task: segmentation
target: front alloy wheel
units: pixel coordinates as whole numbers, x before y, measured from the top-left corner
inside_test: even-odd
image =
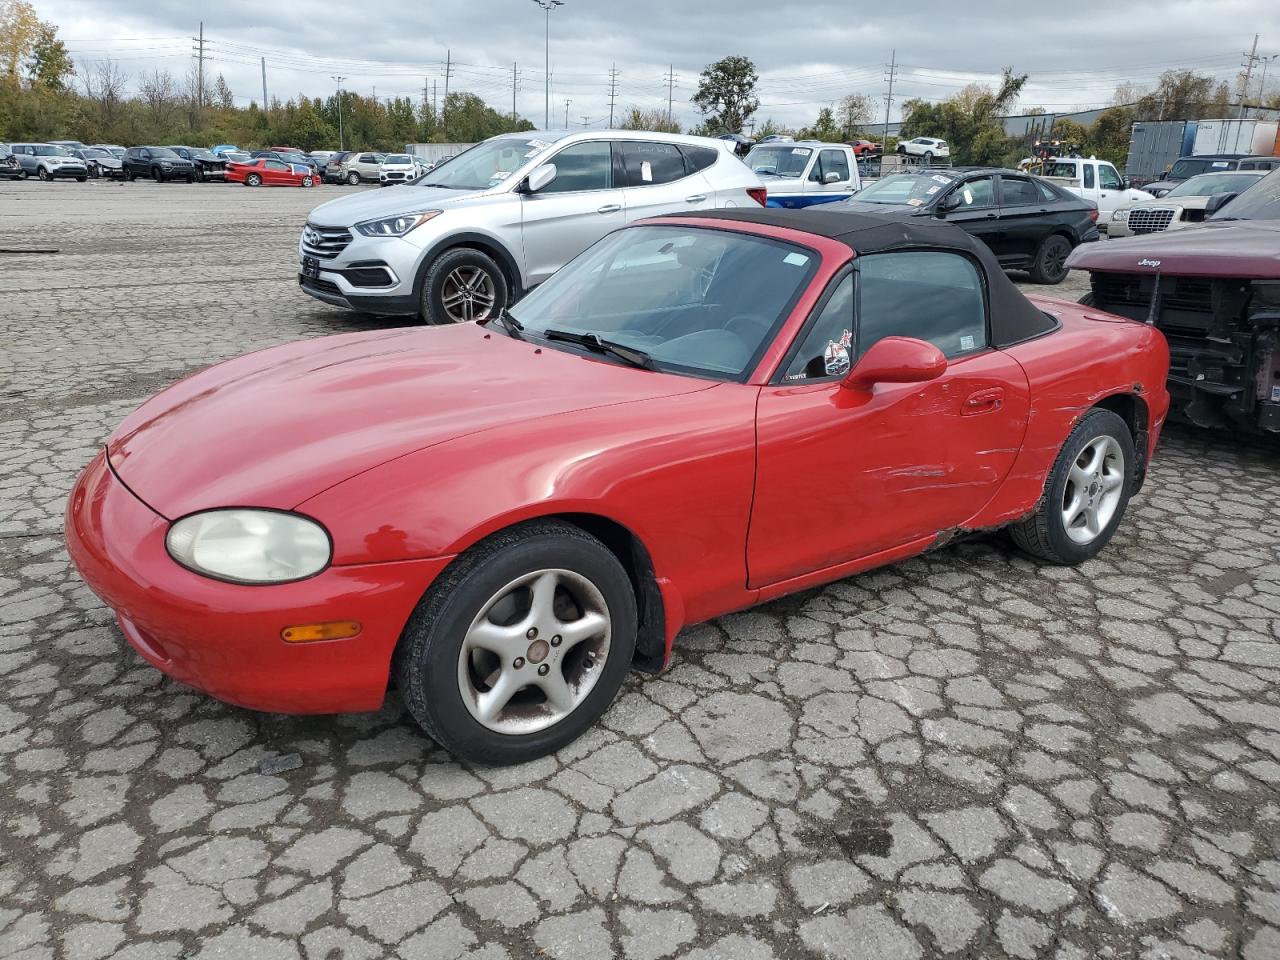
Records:
[[[495,285],[492,277],[481,266],[465,265],[452,270],[445,279],[442,291],[442,305],[450,323],[485,321],[492,315],[496,297]]]
[[[623,566],[604,544],[578,527],[556,520],[537,520],[500,531],[461,554],[432,585],[409,620],[395,652],[393,667],[396,683],[410,713],[435,740],[462,759],[489,764],[524,762],[563,748],[587,730],[615,698],[629,670],[635,648],[637,619],[635,591]]]

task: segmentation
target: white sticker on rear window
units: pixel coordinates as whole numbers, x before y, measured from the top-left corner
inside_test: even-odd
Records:
[[[965,335],[960,338],[960,345],[962,350],[972,350],[975,346],[975,340],[973,336],[969,335]]]
[[[645,182],[653,182],[653,175],[651,163],[647,160],[641,162],[641,179]]]
[[[784,258],[783,262],[789,265],[802,266],[806,265],[809,261],[809,257],[801,253],[793,252],[787,254]]]
[[[792,148],[791,152],[793,155],[808,156],[812,151],[808,148],[804,148],[799,147],[795,148]]]

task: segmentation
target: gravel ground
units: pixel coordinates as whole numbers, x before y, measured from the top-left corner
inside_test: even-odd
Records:
[[[1036,566],[996,538],[969,543],[684,631],[666,675],[633,678],[597,729],[558,756],[503,771],[458,766],[416,731],[393,695],[379,714],[298,719],[231,709],[166,680],[127,649],[106,611],[69,568],[59,534],[62,503],[74,475],[128,409],[175,378],[213,361],[268,344],[373,326],[297,293],[293,242],[309,207],[341,189],[256,191],[214,185],[0,184],[0,249],[57,248],[57,252],[0,256],[0,957],[483,958],[758,960],[799,957],[1280,958],[1280,586],[1275,449],[1174,428],[1111,548],[1078,570]],[[1074,277],[1058,291],[1074,297],[1084,288]]]

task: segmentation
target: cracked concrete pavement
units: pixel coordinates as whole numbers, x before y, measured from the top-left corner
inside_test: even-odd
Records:
[[[57,255],[0,255],[0,958],[485,958],[760,960],[803,957],[1236,958],[1280,958],[1280,529],[1275,448],[1174,428],[1112,546],[1078,570],[1036,566],[999,538],[981,539],[684,631],[666,675],[632,678],[598,728],[557,756],[500,771],[458,765],[416,731],[393,694],[378,714],[303,718],[246,713],[174,684],[130,652],[105,609],[70,570],[59,534],[63,501],[73,477],[125,412],[179,375],[255,347],[378,324],[312,302],[296,292],[293,243],[308,208],[340,190],[253,190],[219,185],[0,184],[0,247],[59,247]],[[1056,292],[1079,293],[1077,277]]]

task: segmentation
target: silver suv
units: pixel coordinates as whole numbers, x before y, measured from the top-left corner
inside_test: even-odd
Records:
[[[494,315],[607,233],[632,221],[661,214],[765,204],[766,192],[759,178],[741,162],[728,141],[668,134],[612,130],[585,132],[528,132],[501,135],[482,142],[401,189],[347,195],[312,210],[299,243],[301,290],[325,302],[372,314],[418,315],[430,323],[479,321]]]
[[[22,180],[34,175],[43,181],[50,181],[60,178],[74,178],[82,183],[88,179],[88,169],[83,160],[75,156],[65,147],[48,143],[12,143],[10,148],[19,161]]]

